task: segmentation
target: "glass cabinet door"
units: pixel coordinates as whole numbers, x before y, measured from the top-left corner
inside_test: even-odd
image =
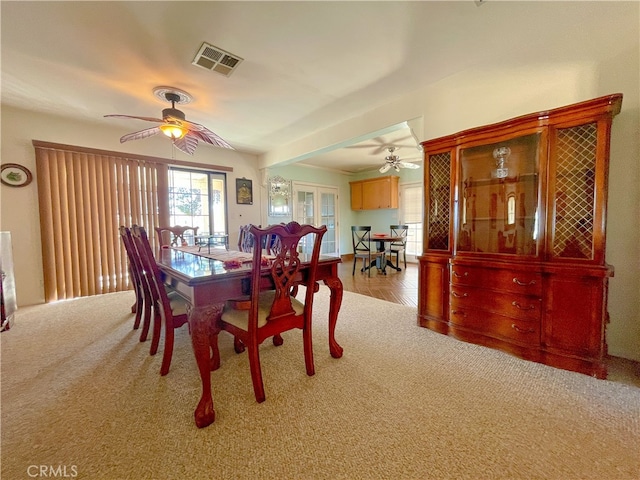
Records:
[[[459,226],[456,248],[458,252],[523,255],[535,256],[538,252],[537,241],[539,225],[539,180],[540,132],[491,144],[460,149]]]

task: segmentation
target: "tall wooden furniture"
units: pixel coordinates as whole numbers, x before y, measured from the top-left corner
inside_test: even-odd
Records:
[[[605,334],[608,278],[613,275],[613,268],[605,262],[605,244],[610,133],[613,117],[621,110],[622,94],[615,94],[466,131],[421,143],[425,153],[424,252],[419,259],[419,325],[471,342],[502,349],[527,359],[603,378],[607,373],[603,359],[606,354]]]
[[[357,210],[388,209],[398,208],[398,185],[399,177],[395,176],[380,177],[350,182],[351,192],[351,210]]]

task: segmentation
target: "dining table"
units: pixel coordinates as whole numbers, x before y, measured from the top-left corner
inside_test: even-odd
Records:
[[[201,429],[215,422],[215,412],[211,386],[211,372],[219,367],[220,361],[217,349],[211,349],[211,339],[217,334],[216,323],[221,314],[226,301],[248,296],[250,289],[250,277],[252,265],[252,254],[231,250],[214,249],[209,253],[202,252],[196,247],[162,248],[158,255],[157,262],[166,284],[189,302],[188,321],[194,354],[198,368],[202,386],[202,394],[194,413],[196,425]],[[316,282],[323,282],[330,290],[328,324],[329,352],[333,358],[341,358],[344,350],[335,339],[335,330],[343,295],[343,285],[338,276],[338,265],[342,260],[338,257],[320,255],[316,272]],[[310,256],[300,252],[302,282],[305,287],[309,285],[307,277],[309,272]],[[268,268],[264,269],[265,288],[269,288],[268,281],[271,279]]]
[[[377,243],[377,252],[383,252],[386,250],[385,243],[389,243],[403,241],[403,236],[396,236],[384,233],[373,233],[370,238]],[[386,275],[386,268],[389,267],[397,271],[402,271],[400,267],[394,265],[389,258],[385,255],[382,259],[378,258],[371,262],[369,266],[364,268],[363,271],[373,267],[374,265]]]

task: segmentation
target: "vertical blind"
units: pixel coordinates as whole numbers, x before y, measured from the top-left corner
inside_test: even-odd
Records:
[[[161,224],[168,224],[168,166],[165,161],[151,157],[136,156],[72,146],[33,141],[35,148],[42,246],[45,302],[126,290],[130,288],[126,254],[119,238],[118,226],[138,224],[145,227],[153,241],[156,227]]]

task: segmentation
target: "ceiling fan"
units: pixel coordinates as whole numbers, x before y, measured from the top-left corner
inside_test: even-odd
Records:
[[[402,168],[413,169],[417,169],[421,167],[416,164],[403,161],[396,155],[394,153],[398,148],[394,146],[391,146],[386,149],[389,151],[389,155],[385,157],[386,162],[379,170],[380,173],[384,173],[393,168],[398,171]]]
[[[371,155],[377,155],[382,153],[387,150],[391,146],[395,146],[397,150],[402,147],[415,147],[415,143],[412,143],[413,137],[411,134],[400,137],[398,137],[398,132],[394,132],[392,133],[372,138],[367,141],[352,145],[345,146],[348,149],[367,149]]]
[[[194,152],[199,140],[219,147],[233,149],[231,145],[216,134],[202,125],[186,120],[183,112],[175,108],[175,104],[185,104],[191,102],[192,96],[181,90],[170,87],[156,87],[153,91],[154,95],[167,102],[171,103],[171,107],[162,110],[162,118],[136,116],[116,114],[106,115],[104,117],[125,118],[130,118],[159,123],[159,125],[125,135],[120,138],[121,143],[131,140],[145,139],[161,132],[171,138],[175,147],[191,156]]]

